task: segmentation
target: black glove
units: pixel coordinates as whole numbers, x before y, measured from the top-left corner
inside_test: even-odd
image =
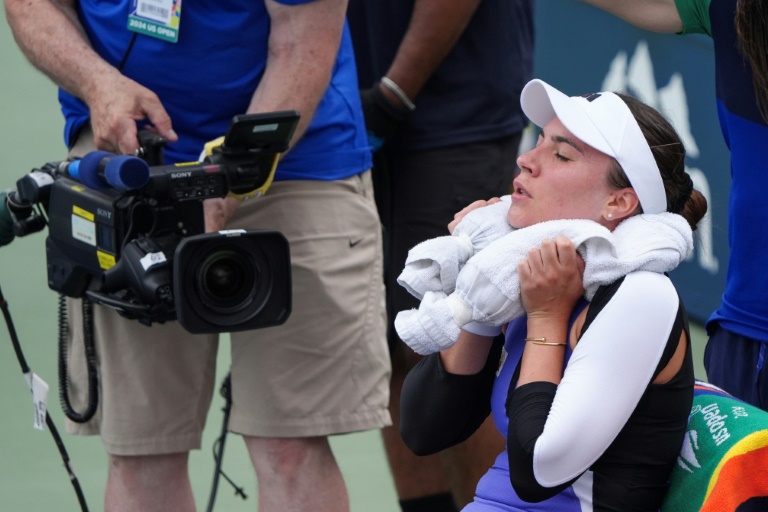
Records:
[[[410,110],[394,105],[386,98],[377,83],[373,87],[360,91],[362,106],[368,137],[369,144],[376,150],[380,148],[397,130],[399,126],[405,119]]]

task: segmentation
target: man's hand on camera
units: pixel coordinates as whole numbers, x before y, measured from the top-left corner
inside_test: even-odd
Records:
[[[149,124],[145,128],[156,132],[170,142],[174,142],[179,139],[172,127],[171,119],[155,93],[122,75],[117,75],[112,79],[104,78],[86,98],[91,114],[91,123],[97,148],[120,154],[134,154],[139,147],[136,122],[146,120]]]
[[[394,135],[400,125],[405,119],[409,112],[407,108],[393,104],[386,97],[382,91],[381,86],[378,82],[372,87],[361,91],[360,94],[368,137],[368,142],[375,151],[383,146],[387,139]]]

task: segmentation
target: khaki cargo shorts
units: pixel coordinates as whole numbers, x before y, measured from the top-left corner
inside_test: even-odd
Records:
[[[245,435],[267,437],[312,437],[378,428],[392,424],[388,411],[390,364],[386,340],[380,223],[373,198],[370,171],[344,180],[275,182],[264,197],[243,202],[227,228],[280,230],[289,240],[292,264],[292,313],[285,325],[232,334],[232,382],[233,404],[229,430]],[[134,320],[126,320],[107,307],[94,306],[94,330],[98,365],[99,405],[94,418],[85,424],[67,422],[69,433],[100,435],[108,453],[119,455],[144,455],[181,452],[200,447],[202,432],[216,382],[217,335],[190,335],[175,322],[147,327]],[[84,410],[87,386],[79,301],[70,299],[69,388],[75,410]]]

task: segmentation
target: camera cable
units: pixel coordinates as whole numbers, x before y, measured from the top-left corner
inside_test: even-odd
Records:
[[[98,404],[98,382],[96,366],[96,352],[93,337],[93,303],[84,297],[82,300],[83,341],[85,354],[88,388],[88,401],[85,411],[79,413],[72,407],[69,395],[69,384],[67,364],[67,337],[69,328],[67,312],[66,296],[59,293],[58,312],[59,334],[58,342],[59,346],[58,368],[59,372],[59,396],[62,408],[67,418],[76,423],[84,423],[90,420],[95,414]]]
[[[215,464],[213,482],[209,497],[207,512],[211,512],[213,509],[217,492],[219,477],[223,476],[227,481],[235,490],[235,494],[244,500],[248,498],[243,488],[236,485],[226,474],[221,468],[224,453],[225,441],[228,431],[228,422],[232,404],[231,389],[231,373],[228,373],[224,379],[219,393],[225,398],[225,404],[222,410],[224,414],[221,433],[219,437],[214,443],[213,452]]]
[[[55,442],[69,476],[71,484],[74,488],[78,501],[83,512],[88,512],[87,504],[77,477],[71,465],[69,456],[62,439],[53,421],[46,410],[45,417],[45,423]],[[27,363],[20,345],[7,302],[0,288],[0,305],[18,361],[25,376],[32,373]]]

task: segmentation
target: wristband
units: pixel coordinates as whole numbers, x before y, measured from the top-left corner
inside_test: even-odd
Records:
[[[386,76],[381,77],[381,83],[394,94],[398,97],[398,98],[408,110],[412,111],[416,108],[414,103],[396,83]]]

